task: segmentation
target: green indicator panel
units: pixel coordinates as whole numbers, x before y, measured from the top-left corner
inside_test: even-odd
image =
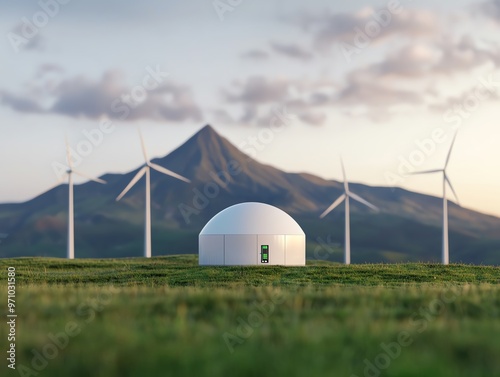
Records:
[[[269,245],[261,245],[261,263],[269,263]]]

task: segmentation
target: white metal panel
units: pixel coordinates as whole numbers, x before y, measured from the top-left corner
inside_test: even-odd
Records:
[[[285,235],[285,265],[305,265],[305,235]]]
[[[304,233],[302,229],[292,217],[280,209],[264,203],[249,202],[234,205],[223,210],[216,215],[205,225],[200,234],[261,234],[284,235],[292,234],[293,235],[303,235]]]
[[[224,235],[199,235],[199,265],[224,265]]]
[[[281,235],[258,235],[258,243],[257,247],[258,259],[258,264],[267,265],[285,265],[285,236]],[[261,252],[261,245],[269,245],[269,263],[260,263],[261,261],[260,250]]]
[[[257,258],[258,254],[257,247],[257,235],[248,235],[225,235],[224,247],[225,249],[225,265],[256,265],[258,261]]]

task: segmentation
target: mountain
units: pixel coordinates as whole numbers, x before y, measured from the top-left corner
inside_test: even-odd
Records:
[[[209,126],[205,126],[177,149],[153,162],[186,176],[193,183],[187,184],[152,171],[153,255],[197,252],[197,235],[205,223],[215,214],[230,205],[246,201],[258,201],[274,205],[290,213],[303,226],[308,238],[308,257],[341,261],[343,240],[343,208],[339,207],[322,221],[318,219],[319,214],[344,190],[342,184],[305,173],[289,173],[261,163],[243,153]],[[403,189],[351,184],[351,189],[379,207],[381,211],[378,215],[354,202],[352,206],[352,262],[440,261],[442,202],[440,198],[414,193]],[[138,256],[142,255],[143,233],[144,184],[138,184],[118,203],[114,200],[137,172],[139,168],[125,174],[108,174],[102,177],[109,183],[105,186],[91,182],[75,186],[75,203],[76,257],[105,257]],[[0,257],[27,256],[64,256],[66,240],[67,186],[61,185],[25,203],[0,205],[0,233],[9,234],[0,244]],[[463,208],[450,202],[450,255],[453,262],[500,264],[500,219]]]

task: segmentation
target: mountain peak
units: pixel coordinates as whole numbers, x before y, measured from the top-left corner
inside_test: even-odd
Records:
[[[198,134],[204,134],[217,133],[213,127],[209,124],[206,124],[205,126],[200,129],[197,133]]]
[[[215,148],[219,148],[225,144],[231,144],[228,140],[222,136],[209,124],[207,124],[190,137],[183,145],[191,145],[195,144],[199,147],[203,147],[203,149],[209,148],[211,149]]]
[[[210,141],[210,140],[214,141],[218,139],[223,139],[223,137],[209,124],[207,124],[194,134],[190,139],[200,139],[206,142]]]
[[[192,147],[195,146],[200,149],[206,152],[219,153],[221,149],[224,149],[234,147],[227,139],[219,134],[211,125],[207,124],[192,136],[185,142],[181,148],[188,146]]]
[[[178,148],[162,159],[165,164],[176,171],[180,171],[191,179],[195,178],[202,179],[211,179],[207,174],[212,171],[226,171],[229,161],[237,161],[244,166],[249,158],[224,137],[219,134],[212,126],[207,124],[203,127]]]

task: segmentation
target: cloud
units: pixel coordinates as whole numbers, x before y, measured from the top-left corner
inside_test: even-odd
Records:
[[[303,13],[295,23],[299,25],[311,36],[313,46],[319,51],[323,51],[335,45],[349,44],[357,47],[355,40],[362,34],[370,35],[367,44],[390,47],[386,50],[379,47],[378,53],[389,52],[379,60],[350,70],[345,76],[341,85],[325,90],[309,87],[302,89],[308,92],[308,99],[294,102],[298,109],[333,108],[342,113],[358,116],[365,116],[378,121],[387,119],[398,113],[402,106],[416,108],[425,106],[430,92],[424,88],[439,82],[439,77],[470,74],[471,70],[488,65],[500,66],[500,50],[497,46],[486,47],[468,36],[457,36],[446,28],[452,25],[449,18],[439,17],[439,13],[428,10],[414,9],[407,9],[402,6],[395,12],[389,12],[388,8],[375,9],[371,7],[366,7],[354,12],[337,13],[329,11],[312,14]],[[500,0],[489,0],[482,3],[482,9],[500,20]],[[321,115],[316,119],[321,122]],[[369,31],[376,35],[371,37]],[[312,121],[316,118],[309,116]]]
[[[300,103],[311,105],[319,105],[319,98],[323,89],[331,90],[339,85],[327,79],[312,80],[280,78],[270,78],[263,76],[252,76],[243,81],[238,81],[233,83],[232,88],[222,90],[223,98],[230,103],[239,103],[243,104],[247,107],[268,104],[286,103],[298,105]],[[305,97],[311,97],[311,99],[305,99]]]
[[[481,85],[467,90],[455,96],[450,96],[442,100],[435,101],[429,104],[428,108],[433,111],[439,112],[454,111],[458,113],[465,107],[464,113],[469,113],[484,103],[486,103],[500,99],[500,93],[497,88],[491,87],[485,87]]]
[[[263,50],[255,49],[242,53],[240,56],[245,59],[261,60],[265,60],[269,58],[269,53]]]
[[[314,81],[277,79],[270,79],[260,76],[248,78],[245,82],[235,84],[237,91],[224,91],[228,103],[237,103],[242,105],[243,111],[242,122],[250,122],[258,119],[258,109],[269,105],[274,106],[278,104],[285,105],[305,123],[313,125],[321,125],[327,120],[323,109],[328,108],[342,109],[354,106],[363,106],[369,109],[373,108],[384,109],[395,105],[421,103],[422,99],[417,91],[398,89],[397,85],[391,86],[378,79],[374,71],[370,69],[366,71],[359,69],[350,73],[341,85],[334,83],[327,79]]]
[[[324,124],[326,122],[327,118],[326,114],[325,114],[321,112],[302,112],[298,114],[298,116],[304,123],[315,126],[319,126]]]
[[[157,89],[151,92],[147,99],[131,112],[131,119],[137,119],[146,118],[158,120],[182,121],[187,120],[202,121],[202,111],[196,103],[193,96],[192,91],[187,85],[181,85],[171,82],[166,82]]]
[[[213,121],[210,121],[206,123],[213,124],[231,124],[235,123],[235,122],[232,116],[224,109],[215,109],[211,111],[213,117]]]
[[[222,92],[225,99],[229,104],[240,105],[241,115],[236,121],[241,124],[254,124],[260,126],[269,126],[272,116],[272,108],[278,106],[283,106],[287,108],[303,122],[312,125],[322,125],[326,120],[326,115],[320,108],[323,104],[317,99],[321,94],[324,89],[332,90],[335,86],[331,81],[325,80],[310,81],[306,80],[278,78],[272,79],[261,76],[254,76],[246,79],[245,81],[233,83],[233,88],[224,90]]]
[[[189,87],[173,83],[168,81],[160,83],[155,89],[137,91],[142,94],[134,99],[133,88],[125,86],[125,76],[119,71],[111,70],[104,73],[99,80],[89,79],[83,76],[61,79],[55,85],[52,81],[44,81],[37,87],[32,87],[30,93],[23,95],[16,95],[6,91],[0,92],[2,103],[20,112],[33,112],[54,113],[76,118],[82,117],[90,119],[98,119],[104,115],[112,119],[131,120],[144,119],[176,121],[182,121],[190,119],[198,121],[202,119],[202,112],[195,102],[191,91]],[[37,77],[42,77],[49,72],[61,72],[60,66],[52,65],[45,65],[40,67],[37,73]],[[41,105],[50,101],[49,105],[43,106]]]
[[[385,59],[378,63],[372,65],[367,69],[372,75],[387,76],[398,76],[415,77],[428,74],[431,69],[436,66],[440,59],[440,53],[425,43],[412,43],[390,53]]]
[[[235,85],[239,90],[236,92],[223,91],[223,94],[226,100],[230,102],[240,102],[252,104],[275,102],[282,102],[287,96],[289,84],[287,80],[283,80],[277,79],[273,80],[269,80],[262,76],[254,76],[247,79],[246,83],[236,83]]]
[[[434,42],[422,42],[409,44],[391,52],[379,62],[371,64],[352,70],[347,76],[340,90],[330,95],[315,94],[314,101],[320,104],[329,104],[347,110],[347,106],[356,106],[364,109],[361,113],[354,111],[347,112],[358,116],[364,114],[375,120],[380,119],[384,120],[396,114],[395,107],[403,105],[414,107],[425,104],[429,95],[438,96],[422,88],[428,85],[439,85],[439,78],[443,76],[450,76],[460,74],[470,74],[471,70],[489,64],[497,67],[500,62],[500,51],[494,49],[488,50],[480,49],[470,37],[463,37],[456,40],[449,38],[443,38]],[[445,104],[428,107],[434,110],[447,106],[460,98],[451,98]]]
[[[440,75],[452,75],[460,73],[467,73],[471,70],[489,63],[498,66],[500,62],[500,49],[494,49],[486,50],[478,47],[474,41],[469,36],[464,36],[457,40],[445,37],[433,42],[426,42],[412,43],[390,53],[381,61],[356,71],[358,75],[367,75],[381,79],[399,78],[430,79]]]
[[[40,79],[44,77],[46,75],[51,73],[60,74],[64,72],[64,68],[59,65],[52,63],[44,63],[38,67],[37,72],[35,75],[35,78]]]
[[[310,99],[310,104],[314,106],[318,106],[327,105],[330,97],[327,93],[321,92],[315,92],[311,94]]]
[[[11,108],[16,111],[24,113],[40,113],[44,112],[44,111],[36,100],[30,98],[18,96],[14,94],[4,90],[0,90],[0,101],[3,105]]]
[[[354,44],[354,38],[361,32],[365,32],[376,24],[379,27],[372,30],[378,30],[373,39],[378,41],[392,37],[406,37],[412,39],[419,37],[426,37],[436,35],[440,28],[441,20],[439,20],[436,14],[426,10],[402,9],[395,13],[391,13],[386,9],[375,9],[371,7],[366,7],[354,13],[338,13],[324,12],[320,14],[306,14],[301,16],[299,23],[304,29],[309,31],[313,36],[314,43],[320,50],[340,42]]]
[[[434,68],[434,72],[448,73],[452,72],[461,71],[467,72],[469,70],[485,64],[489,62],[497,66],[500,65],[500,51],[498,48],[487,50],[479,48],[471,37],[464,36],[456,43],[451,42],[448,40],[442,40],[437,46],[442,54],[441,58]]]
[[[19,23],[14,27],[8,35],[9,40],[16,51],[19,49],[22,50],[43,51],[45,47],[45,41],[41,35],[41,33],[39,30],[35,35],[28,37],[30,38],[25,37],[24,29],[27,26],[23,23]]]
[[[378,61],[351,69],[340,83],[324,78],[313,82],[303,79],[270,78],[266,76],[253,76],[223,91],[227,103],[241,105],[242,117],[238,120],[243,123],[254,122],[265,125],[266,119],[262,120],[259,114],[266,114],[266,106],[279,104],[285,105],[305,123],[312,125],[318,125],[326,122],[326,109],[334,109],[344,114],[359,117],[365,117],[378,122],[387,120],[409,109],[420,109],[431,108],[428,103],[441,101],[439,93],[440,78],[458,75],[470,75],[471,71],[490,65],[496,67],[500,65],[500,49],[494,46],[485,47],[468,36],[454,37],[442,35],[433,39],[420,39],[392,49]],[[435,85],[434,99],[428,88]]]
[[[244,113],[240,120],[240,122],[245,123],[249,123],[258,117],[258,110],[256,106],[250,105],[245,107]]]
[[[496,23],[500,24],[500,0],[489,0],[481,2],[474,7],[476,11],[477,11],[482,15],[490,19]]]
[[[312,58],[312,54],[306,51],[305,49],[298,45],[293,43],[289,44],[281,43],[271,42],[271,46],[274,51],[285,56],[297,59],[303,60],[307,60]]]
[[[270,41],[270,47],[274,53],[294,59],[304,60],[308,60],[312,58],[313,54],[309,52],[304,48],[294,43],[282,43]],[[259,60],[266,60],[270,58],[271,54],[265,50],[259,49],[252,49],[241,54],[240,57],[244,59]]]
[[[332,102],[341,105],[350,105],[370,107],[386,107],[403,104],[410,104],[414,105],[422,102],[422,99],[418,91],[403,90],[386,84],[374,78],[372,80],[360,79],[354,73],[349,79],[342,90],[338,94],[332,98]]]
[[[54,89],[53,94],[55,101],[50,111],[55,113],[62,114],[73,117],[84,117],[92,119],[96,119],[103,115],[107,115],[115,119],[116,114],[112,112],[111,107],[112,102],[123,94],[127,93],[126,89],[123,85],[124,77],[119,71],[107,71],[99,81],[94,81],[81,76],[64,80]]]

